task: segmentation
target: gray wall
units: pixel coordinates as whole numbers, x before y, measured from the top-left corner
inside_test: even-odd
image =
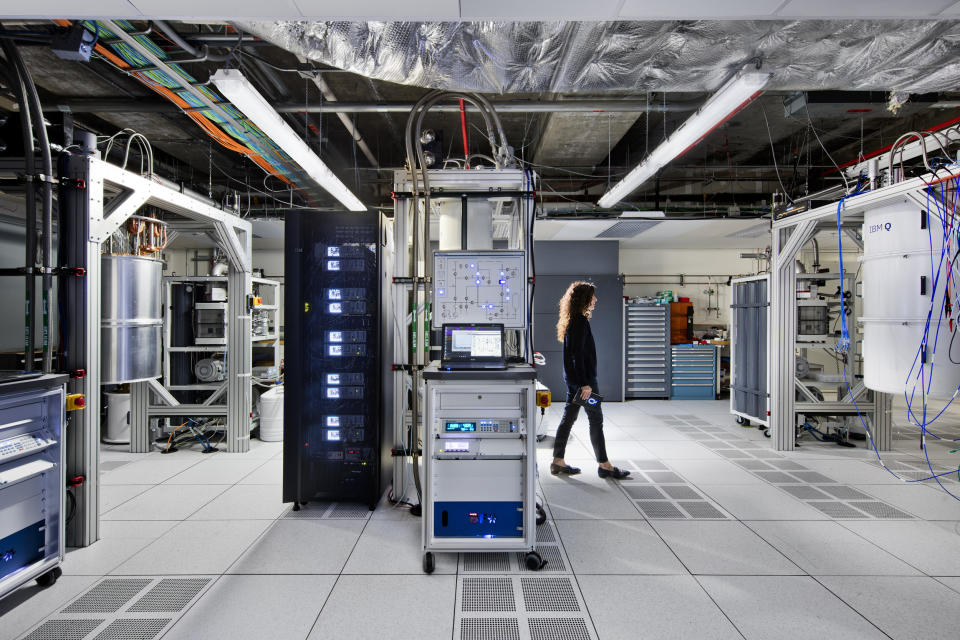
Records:
[[[534,348],[546,357],[547,365],[538,369],[538,379],[550,388],[554,402],[563,403],[566,391],[562,376],[562,344],[556,340],[556,327],[559,300],[570,283],[575,280],[586,280],[596,283],[598,303],[591,319],[591,327],[597,347],[599,384],[601,393],[607,401],[622,401],[623,328],[622,323],[622,286],[619,275],[619,247],[617,241],[537,241],[535,245],[536,286],[534,302]]]

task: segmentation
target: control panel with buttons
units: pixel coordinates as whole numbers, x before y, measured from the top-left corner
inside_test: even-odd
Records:
[[[50,446],[53,442],[38,436],[24,434],[2,440],[0,440],[0,462],[4,462],[10,459],[16,458],[28,453],[33,453],[46,448]]]

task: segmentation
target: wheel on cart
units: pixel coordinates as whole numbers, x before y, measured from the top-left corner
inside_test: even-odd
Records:
[[[765,437],[769,438],[772,436],[771,435],[769,427],[763,429],[763,433]]]
[[[423,557],[423,571],[428,574],[432,574],[435,568],[435,561],[434,556],[432,552],[426,552]]]
[[[526,568],[532,571],[537,571],[547,564],[545,562],[537,551],[527,552],[525,559],[525,564]]]
[[[36,578],[36,581],[39,586],[45,588],[49,587],[55,584],[58,579],[62,574],[62,568],[56,567]]]
[[[545,523],[547,518],[546,513],[543,507],[538,503],[536,506],[536,525],[539,526]]]
[[[750,426],[750,420],[745,418],[741,416],[737,416],[736,419],[736,423],[743,426],[748,427]]]

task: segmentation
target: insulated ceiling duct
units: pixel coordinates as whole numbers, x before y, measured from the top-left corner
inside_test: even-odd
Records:
[[[835,89],[896,91],[918,93],[953,89],[960,84],[960,22],[953,20],[857,20],[753,21],[477,22],[376,22],[292,21],[239,23],[240,28],[310,60],[380,80],[435,89],[492,93],[575,92],[715,91],[733,71],[758,56],[773,77],[767,89],[812,90]]]

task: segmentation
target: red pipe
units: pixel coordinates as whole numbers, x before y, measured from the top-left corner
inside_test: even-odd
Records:
[[[840,170],[871,158],[879,156],[889,151],[893,144],[891,144],[874,151],[856,159],[839,165]],[[922,130],[924,133],[938,131],[955,124],[960,123],[960,116]],[[831,168],[822,172],[821,176],[824,177],[838,171],[838,168]]]
[[[465,162],[466,169],[469,168],[468,138],[465,114],[465,104],[462,98],[459,101],[459,105],[461,120],[462,133]]]

